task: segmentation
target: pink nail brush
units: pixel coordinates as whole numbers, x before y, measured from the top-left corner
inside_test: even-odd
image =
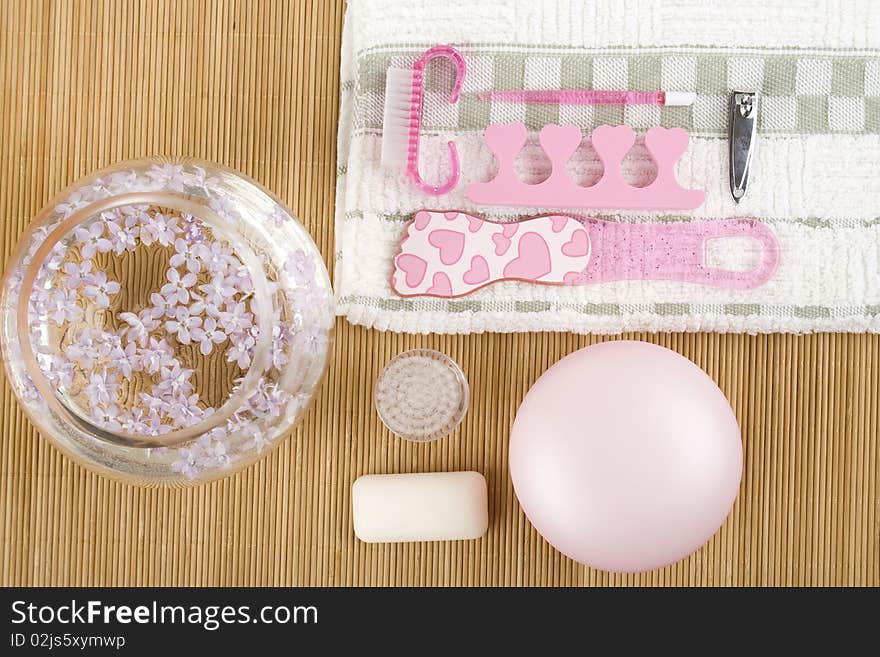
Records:
[[[448,142],[451,171],[449,179],[441,185],[431,185],[423,180],[419,172],[419,147],[424,91],[424,74],[427,63],[437,58],[446,58],[455,66],[456,77],[450,96],[451,104],[458,101],[466,69],[464,58],[454,47],[441,45],[430,48],[418,58],[411,68],[389,68],[386,75],[386,82],[381,159],[382,165],[404,170],[422,192],[432,195],[443,195],[452,190],[458,183],[460,172],[457,150],[453,142]]]

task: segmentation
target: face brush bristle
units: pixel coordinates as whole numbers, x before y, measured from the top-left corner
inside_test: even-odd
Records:
[[[435,46],[424,53],[413,65],[412,69],[389,68],[386,75],[386,90],[384,107],[381,164],[405,172],[422,192],[433,195],[442,195],[452,190],[459,180],[459,165],[456,148],[452,142],[448,142],[451,165],[451,176],[443,185],[433,186],[423,181],[420,175],[418,164],[423,92],[423,81],[426,64],[432,59],[440,57],[449,59],[455,67],[456,77],[450,99],[451,103],[457,103],[465,71],[465,63],[460,53],[450,46]]]
[[[414,90],[413,86],[414,74],[413,69],[389,68],[386,75],[386,79],[381,158],[382,165],[402,171],[406,169],[412,120],[418,116],[413,117]]]

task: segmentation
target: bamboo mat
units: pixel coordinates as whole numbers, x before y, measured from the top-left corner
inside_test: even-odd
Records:
[[[276,452],[239,475],[192,490],[142,489],[117,483],[79,468],[41,439],[21,414],[3,377],[0,429],[0,582],[14,585],[880,585],[878,438],[880,427],[880,335],[771,336],[637,335],[680,351],[709,372],[730,399],[743,430],[745,461],[741,493],[730,517],[709,544],[691,558],[665,569],[637,576],[611,575],[577,565],[549,547],[527,523],[515,500],[506,465],[508,433],[520,399],[537,376],[562,355],[602,338],[549,334],[457,336],[402,336],[365,330],[339,320],[334,360],[319,399],[299,428]],[[35,2],[0,0],[0,221],[3,267],[29,220],[55,192],[93,169],[119,160],[154,154],[201,157],[241,170],[276,192],[305,222],[328,261],[331,256],[339,54],[343,4],[329,1],[168,0]],[[487,536],[479,541],[388,546],[357,544],[352,533],[349,500],[351,482],[362,473],[478,469],[489,481],[491,526]],[[387,435],[371,404],[373,381],[386,361],[401,350],[418,346],[442,349],[462,364],[472,387],[472,408],[454,436],[427,446],[409,444]]]

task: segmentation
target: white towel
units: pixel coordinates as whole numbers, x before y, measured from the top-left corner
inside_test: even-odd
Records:
[[[337,197],[335,286],[339,311],[354,323],[394,331],[453,333],[539,330],[608,333],[631,331],[807,332],[812,331],[880,332],[880,3],[740,0],[736,2],[580,0],[349,0],[343,39]],[[775,231],[781,250],[780,267],[771,281],[754,290],[736,291],[685,283],[635,280],[564,288],[503,281],[458,299],[399,298],[389,286],[393,259],[407,219],[419,208],[464,210],[494,220],[516,220],[551,209],[479,207],[466,200],[466,184],[491,178],[495,165],[481,134],[488,124],[523,120],[533,132],[548,123],[572,123],[589,133],[596,125],[626,123],[642,133],[653,124],[687,127],[692,141],[677,170],[682,186],[706,190],[706,201],[699,209],[683,213],[583,211],[577,213],[628,222],[696,218],[756,217]],[[463,177],[456,190],[441,198],[421,195],[401,173],[382,168],[380,162],[384,77],[388,64],[408,66],[428,47],[449,42],[464,54],[468,67],[460,103],[448,104],[449,75],[441,65],[429,68],[422,145],[422,170],[428,181],[444,178],[449,138],[458,145]],[[558,107],[487,104],[475,98],[480,90],[514,88],[592,88],[696,91],[699,97],[692,108],[627,107]],[[760,92],[760,123],[749,189],[739,206],[732,201],[727,182],[727,95],[733,88]],[[525,148],[518,163],[524,180],[538,180],[549,171],[544,155],[534,142]],[[601,175],[601,164],[587,147],[576,152],[569,166],[573,179],[584,182]],[[625,175],[635,182],[650,177],[654,165],[639,144],[624,162]],[[712,253],[717,265],[740,266],[749,253],[734,242]]]

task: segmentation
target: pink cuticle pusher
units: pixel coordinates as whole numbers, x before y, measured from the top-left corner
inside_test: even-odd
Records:
[[[775,272],[779,259],[779,249],[775,235],[766,225],[754,219],[743,218],[709,221],[686,221],[670,223],[626,223],[560,214],[543,215],[517,222],[497,223],[457,211],[422,210],[416,213],[408,226],[393,265],[392,287],[401,297],[422,295],[444,297],[462,296],[497,281],[514,280],[553,285],[581,285],[623,280],[662,280],[701,284],[735,290],[753,289],[768,281]],[[707,242],[721,238],[750,238],[760,253],[757,263],[745,271],[723,269],[707,263]]]
[[[557,89],[555,90],[496,90],[478,93],[480,101],[541,104],[578,105],[648,105],[671,106],[688,106],[693,104],[697,93],[680,91],[630,91],[608,90],[571,90]]]

